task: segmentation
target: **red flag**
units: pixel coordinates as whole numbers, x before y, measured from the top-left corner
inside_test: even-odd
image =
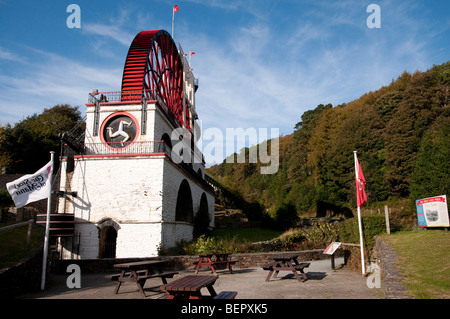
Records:
[[[194,55],[196,53],[191,51],[190,52],[190,56]]]
[[[357,207],[361,207],[363,205],[367,202],[367,196],[365,192],[365,188],[366,182],[361,168],[359,164],[359,162],[355,152],[355,175],[356,173],[355,179],[356,183],[357,201]]]
[[[179,9],[178,5],[175,5],[173,8],[173,13],[175,13],[175,12],[179,11]]]

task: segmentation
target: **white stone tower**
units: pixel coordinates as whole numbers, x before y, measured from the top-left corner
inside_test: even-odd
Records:
[[[130,47],[125,64],[121,92],[91,92],[88,104],[84,145],[73,145],[68,138],[64,139],[74,152],[62,158],[62,164],[60,189],[69,192],[76,192],[76,196],[66,196],[59,202],[59,213],[75,214],[74,237],[62,237],[63,258],[118,258],[155,256],[159,246],[167,248],[174,246],[177,241],[193,239],[194,215],[201,210],[209,213],[210,227],[214,227],[214,190],[205,180],[205,164],[203,156],[195,145],[200,133],[196,123],[195,94],[198,84],[180,46],[176,45],[169,34],[162,30],[151,30],[138,33]]]

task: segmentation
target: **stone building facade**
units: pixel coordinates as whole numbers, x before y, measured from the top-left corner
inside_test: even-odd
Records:
[[[182,50],[178,47],[183,67],[182,121],[177,121],[168,106],[155,94],[153,99],[133,92],[91,92],[86,111],[87,118],[84,143],[78,152],[68,152],[62,159],[60,189],[66,192],[76,192],[76,196],[65,195],[59,202],[59,213],[75,214],[74,237],[58,237],[63,259],[123,258],[156,256],[160,247],[171,248],[180,240],[190,241],[193,237],[194,215],[202,209],[208,212],[210,227],[214,227],[214,190],[205,180],[205,164],[203,156],[195,145],[200,133],[196,124],[195,97],[196,83]]]

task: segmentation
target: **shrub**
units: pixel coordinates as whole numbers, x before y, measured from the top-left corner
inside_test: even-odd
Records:
[[[366,249],[370,250],[374,247],[375,243],[375,236],[379,235],[386,231],[385,217],[380,215],[368,215],[362,217],[363,238]],[[358,218],[356,217],[347,220],[341,223],[339,227],[339,239],[341,242],[352,243],[359,243],[360,239],[359,234]]]
[[[202,235],[194,241],[184,247],[184,249],[187,255],[193,255],[205,253],[211,253],[215,252],[230,253],[230,254],[244,252],[248,250],[248,244],[244,244],[239,242],[237,236],[230,238],[223,238],[209,237]]]
[[[254,221],[260,221],[263,217],[264,211],[264,207],[260,204],[258,202],[254,201],[255,202],[244,204],[243,212],[249,220]]]
[[[1,189],[0,190],[0,208],[8,207],[12,205],[13,205],[13,203],[12,199],[10,195],[7,190]]]
[[[276,228],[281,229],[288,229],[296,226],[300,220],[298,215],[296,209],[295,205],[291,203],[283,203],[276,209],[275,214],[273,217],[274,219]]]
[[[329,243],[337,240],[339,235],[338,233],[339,227],[335,224],[329,223],[326,221],[319,221],[314,223],[306,229],[292,229],[287,232],[278,238],[272,241],[273,248],[277,250],[300,250],[319,249],[327,247]]]

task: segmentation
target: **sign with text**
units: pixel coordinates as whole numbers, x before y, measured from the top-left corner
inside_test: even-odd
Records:
[[[450,227],[449,219],[447,201],[446,194],[438,196],[416,200],[416,204],[418,223],[419,227]]]
[[[332,242],[324,251],[323,253],[326,254],[333,255],[336,250],[338,249],[341,244],[340,242]]]

